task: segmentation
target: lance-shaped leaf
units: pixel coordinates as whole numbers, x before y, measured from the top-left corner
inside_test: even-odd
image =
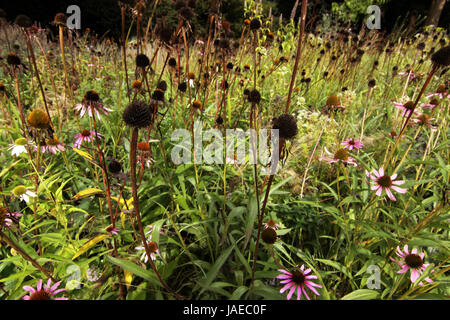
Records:
[[[89,250],[93,247],[99,242],[100,242],[109,237],[109,235],[107,234],[102,234],[90,240],[81,247],[72,258],[72,260],[74,260],[81,255]]]
[[[81,191],[74,196],[73,195],[73,199],[78,200],[94,195],[104,195],[104,191],[100,189],[96,188],[88,188]]]

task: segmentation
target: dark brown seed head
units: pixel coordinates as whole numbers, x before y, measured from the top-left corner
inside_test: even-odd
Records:
[[[176,59],[172,57],[172,59],[171,57],[168,61],[168,65],[173,68],[177,66],[177,64]]]
[[[162,89],[156,88],[158,89],[155,89],[152,95],[152,98],[157,101],[164,101],[164,91]]]
[[[129,126],[137,128],[143,128],[149,126],[152,120],[152,112],[149,106],[144,102],[139,100],[131,103],[127,106],[123,112],[122,117],[125,123]]]
[[[298,131],[297,121],[296,121],[295,117],[289,114],[282,114],[277,118],[273,119],[273,129],[278,129],[280,138],[282,138],[286,140],[288,140],[292,139],[297,135]]]
[[[249,102],[251,103],[258,104],[261,100],[261,96],[258,90],[254,89],[255,90],[250,91],[248,97]]]
[[[265,243],[270,245],[275,243],[277,239],[277,235],[275,230],[272,228],[267,228],[262,231],[261,236],[262,239]]]
[[[7,63],[12,66],[17,66],[21,65],[21,61],[17,54],[14,52],[10,52],[7,57]]]
[[[100,101],[100,98],[98,92],[94,90],[91,90],[87,91],[84,97],[84,100],[88,102],[96,102]]]
[[[370,88],[371,88],[375,87],[376,83],[376,80],[375,79],[371,79],[370,81],[369,79],[368,86]]]
[[[440,67],[445,67],[449,65],[450,65],[450,45],[449,45],[439,50],[432,55],[431,59],[434,64]]]
[[[148,66],[149,66],[150,62],[149,58],[144,54],[138,54],[136,57],[136,66],[144,69],[145,68]]]
[[[159,82],[157,86],[157,88],[163,91],[164,93],[167,89],[167,85],[166,81],[163,80]]]
[[[56,26],[65,26],[66,24],[67,19],[65,14],[63,13],[57,13],[54,18],[54,21],[53,21]]]
[[[250,29],[254,31],[258,30],[261,26],[261,21],[257,18],[255,18],[251,20],[250,25]]]
[[[185,82],[183,82],[178,85],[178,90],[182,92],[185,92],[187,88],[187,83]]]
[[[22,15],[18,15],[15,20],[14,23],[20,26],[20,27],[27,28],[32,26],[32,22],[30,18],[28,16],[24,15],[20,14]]]
[[[114,159],[112,159],[108,164],[108,170],[113,174],[117,174],[121,172],[122,170],[122,164],[118,161]]]

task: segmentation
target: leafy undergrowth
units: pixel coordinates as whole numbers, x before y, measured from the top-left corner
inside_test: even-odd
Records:
[[[180,30],[164,41],[152,37],[128,41],[125,53],[115,42],[77,33],[62,26],[60,42],[48,42],[45,30],[2,24],[0,105],[3,117],[1,121],[0,298],[7,299],[258,299],[313,299],[444,299],[449,297],[449,195],[448,100],[448,38],[444,30],[430,29],[411,39],[384,38],[374,30],[358,36],[340,27],[337,32],[303,34],[292,23],[273,31],[267,18],[248,13],[241,38],[233,39],[226,37],[226,24],[213,20],[218,31],[204,39],[191,39],[187,20],[180,14]],[[279,148],[270,154],[279,153],[280,161],[253,164],[249,153],[239,162],[235,151],[215,155],[222,161],[191,161],[213,143],[211,137],[203,137],[203,150],[194,148],[193,135],[200,127],[204,133],[211,128],[231,141],[226,129],[279,129]],[[293,74],[300,34],[303,38],[297,75]],[[184,150],[174,132],[183,129],[188,136]],[[188,155],[189,163],[176,163],[174,154]],[[248,135],[241,139],[249,151],[252,147]],[[278,169],[274,176],[267,172],[269,167]]]

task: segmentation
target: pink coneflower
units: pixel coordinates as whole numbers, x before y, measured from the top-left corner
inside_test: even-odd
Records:
[[[107,227],[106,230],[107,232],[111,234],[118,235],[118,231],[120,231],[120,228],[116,227],[114,227],[111,225]]]
[[[156,255],[157,253],[160,257],[161,256],[159,251],[157,243],[153,241],[148,241],[147,244],[149,248],[150,254],[150,256],[153,261],[156,260]],[[146,253],[144,245],[142,243],[142,245],[135,248],[136,250],[140,251],[142,250],[143,252],[140,259],[142,262],[143,260],[145,264],[146,263],[148,262],[148,257]]]
[[[46,144],[42,146],[41,147],[41,152],[44,153],[49,152],[53,154],[56,154],[57,152],[64,151],[65,149],[65,144],[61,142],[56,138],[51,138],[46,140]]]
[[[383,190],[385,190],[388,196],[392,201],[396,201],[396,199],[392,193],[391,189],[395,191],[403,194],[407,192],[407,190],[396,186],[401,185],[406,182],[403,180],[395,181],[397,174],[390,176],[385,174],[384,169],[381,167],[378,171],[374,169],[369,173],[366,169],[366,175],[371,179],[370,183],[372,184],[371,190],[376,190],[376,195],[381,196]]]
[[[345,140],[340,144],[344,145],[344,148],[348,148],[351,151],[353,148],[358,149],[362,149],[363,147],[363,143],[359,140],[354,140],[353,138],[349,138],[351,139]]]
[[[80,148],[81,144],[84,142],[89,142],[93,141],[94,137],[95,136],[99,137],[103,137],[103,135],[94,131],[86,130],[84,130],[74,136],[74,141],[75,139],[74,146],[76,148]]]
[[[67,300],[69,299],[64,297],[54,298],[53,296],[61,292],[66,291],[64,288],[56,290],[62,281],[56,283],[50,287],[51,283],[51,279],[49,279],[45,288],[42,287],[43,280],[42,279],[38,281],[36,289],[30,286],[23,286],[23,290],[28,291],[31,295],[27,295],[22,298],[24,300]]]
[[[402,116],[409,116],[413,110],[414,103],[413,101],[409,101],[403,104],[398,102],[393,102],[394,106],[402,110]],[[414,113],[417,114],[417,112],[418,111],[414,110]]]
[[[428,102],[430,103],[423,104],[422,103],[421,108],[426,109],[433,109],[440,103],[439,99],[435,98],[433,98]]]
[[[436,119],[432,118],[427,114],[424,113],[419,115],[418,114],[417,118],[411,119],[411,125],[421,126],[425,126],[429,128],[433,131],[437,131],[437,127],[430,122]]]
[[[102,102],[97,92],[93,90],[89,90],[85,95],[83,99],[81,104],[79,104],[75,105],[75,110],[79,113],[80,117],[83,117],[86,111],[91,118],[93,115],[93,111],[95,111],[97,118],[101,118],[100,114],[99,110],[100,111],[104,114],[108,115],[112,110],[103,106]]]
[[[333,156],[332,158],[326,157],[320,157],[319,160],[329,162],[327,163],[332,163],[341,162],[345,164],[349,164],[355,166],[356,168],[357,164],[354,158],[350,157],[346,149],[344,148],[337,150],[334,154],[328,151],[326,147],[325,146],[325,151],[328,155]]]
[[[309,301],[310,299],[307,294],[305,286],[309,288],[316,295],[320,296],[319,292],[313,287],[321,288],[323,287],[309,280],[312,279],[317,279],[317,276],[313,275],[308,275],[311,271],[311,269],[304,270],[304,264],[299,268],[297,265],[297,269],[291,272],[281,269],[277,270],[282,273],[275,278],[283,280],[279,283],[286,284],[279,292],[282,293],[290,288],[287,298],[289,301],[297,288],[297,300],[301,299],[302,291]]]
[[[10,215],[8,212],[6,208],[0,206],[0,231],[3,226],[9,227],[10,225],[11,227],[12,221],[9,217]]]
[[[275,230],[279,228],[279,226],[276,222],[275,220],[271,219],[269,219],[264,225],[265,228],[270,228],[275,229]]]
[[[446,86],[444,85],[440,85],[436,91],[435,93],[430,93],[426,95],[427,98],[438,97],[441,99],[445,98],[445,97],[449,96],[448,91],[447,93]]]
[[[397,273],[401,274],[405,273],[409,270],[411,270],[411,276],[410,278],[412,283],[415,283],[417,280],[430,264],[423,264],[424,256],[425,256],[423,252],[418,254],[417,248],[414,248],[410,253],[408,249],[408,245],[404,245],[403,252],[398,246],[396,250],[396,255],[404,259],[395,262],[402,268]],[[434,281],[427,277],[424,280],[430,283]],[[419,285],[422,286],[424,282],[420,282]],[[391,259],[392,261],[396,261],[392,258]]]

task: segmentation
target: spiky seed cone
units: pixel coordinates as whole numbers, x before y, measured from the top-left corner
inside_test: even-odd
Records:
[[[298,128],[297,123],[295,117],[289,114],[283,114],[273,120],[273,129],[278,129],[280,138],[287,140],[293,139],[298,133]]]
[[[27,28],[32,26],[32,22],[30,18],[28,16],[24,15],[20,14],[22,15],[18,15],[15,20],[14,23],[20,26],[20,27]]]
[[[157,86],[157,88],[163,91],[164,93],[167,89],[167,82],[163,80],[159,82]]]
[[[54,21],[53,21],[56,26],[65,26],[66,24],[67,19],[65,14],[63,13],[57,13],[54,18]]]
[[[152,97],[153,99],[159,101],[163,101],[164,99],[164,91],[162,89],[156,88],[152,95]]]
[[[270,245],[275,243],[277,239],[277,235],[275,230],[272,228],[267,228],[262,231],[261,236],[262,239],[265,243]]]
[[[87,91],[84,97],[84,100],[92,102],[96,102],[100,101],[100,98],[98,92],[94,90],[91,90]]]
[[[113,174],[117,174],[121,172],[122,170],[122,164],[118,161],[114,159],[113,159],[109,162],[108,166],[108,170]]]
[[[193,100],[192,107],[195,109],[200,109],[202,105],[201,106],[201,102],[197,100],[195,100],[194,102]]]
[[[190,7],[186,6],[182,8],[178,11],[179,14],[183,19],[188,21],[192,19],[194,15],[194,13],[192,9]]]
[[[228,39],[221,39],[219,42],[219,47],[225,50],[228,50],[230,47],[230,43]]]
[[[136,66],[142,68],[147,68],[145,67],[149,66],[150,62],[149,58],[144,54],[138,54],[136,57]]]
[[[375,79],[371,79],[370,81],[369,79],[368,86],[370,88],[371,88],[375,87],[376,83],[376,80]]]
[[[132,88],[135,89],[140,89],[142,86],[142,82],[139,80],[134,80],[132,83]]]
[[[254,31],[258,30],[261,26],[261,21],[257,18],[255,18],[251,20],[250,25],[250,29]]]
[[[17,66],[21,65],[21,61],[19,57],[18,57],[16,53],[12,52],[8,54],[7,59],[7,63],[12,66]]]
[[[434,64],[440,67],[445,67],[449,65],[450,65],[450,45],[449,45],[439,50],[432,55],[431,59]]]
[[[182,92],[185,92],[187,88],[187,83],[185,82],[183,82],[178,85],[178,90]]]
[[[175,58],[171,57],[173,58],[171,58],[168,60],[168,64],[169,66],[174,68],[175,67],[177,66],[177,62]]]
[[[223,118],[220,116],[218,116],[215,122],[217,123],[215,124],[222,125],[223,123]]]
[[[123,112],[122,117],[124,122],[129,126],[136,128],[142,128],[146,127],[150,125],[152,120],[152,112],[149,106],[144,102],[139,100],[134,102],[133,102],[127,106]]]
[[[326,102],[326,105],[329,106],[335,106],[340,105],[340,101],[338,97],[334,94],[330,95]]]
[[[259,104],[261,100],[261,96],[258,90],[254,89],[255,90],[250,91],[248,97],[249,102],[256,104]]]
[[[27,121],[28,119],[28,124],[32,127],[38,129],[45,129],[48,127],[50,119],[49,118],[46,112],[40,109],[34,109],[28,116]]]

